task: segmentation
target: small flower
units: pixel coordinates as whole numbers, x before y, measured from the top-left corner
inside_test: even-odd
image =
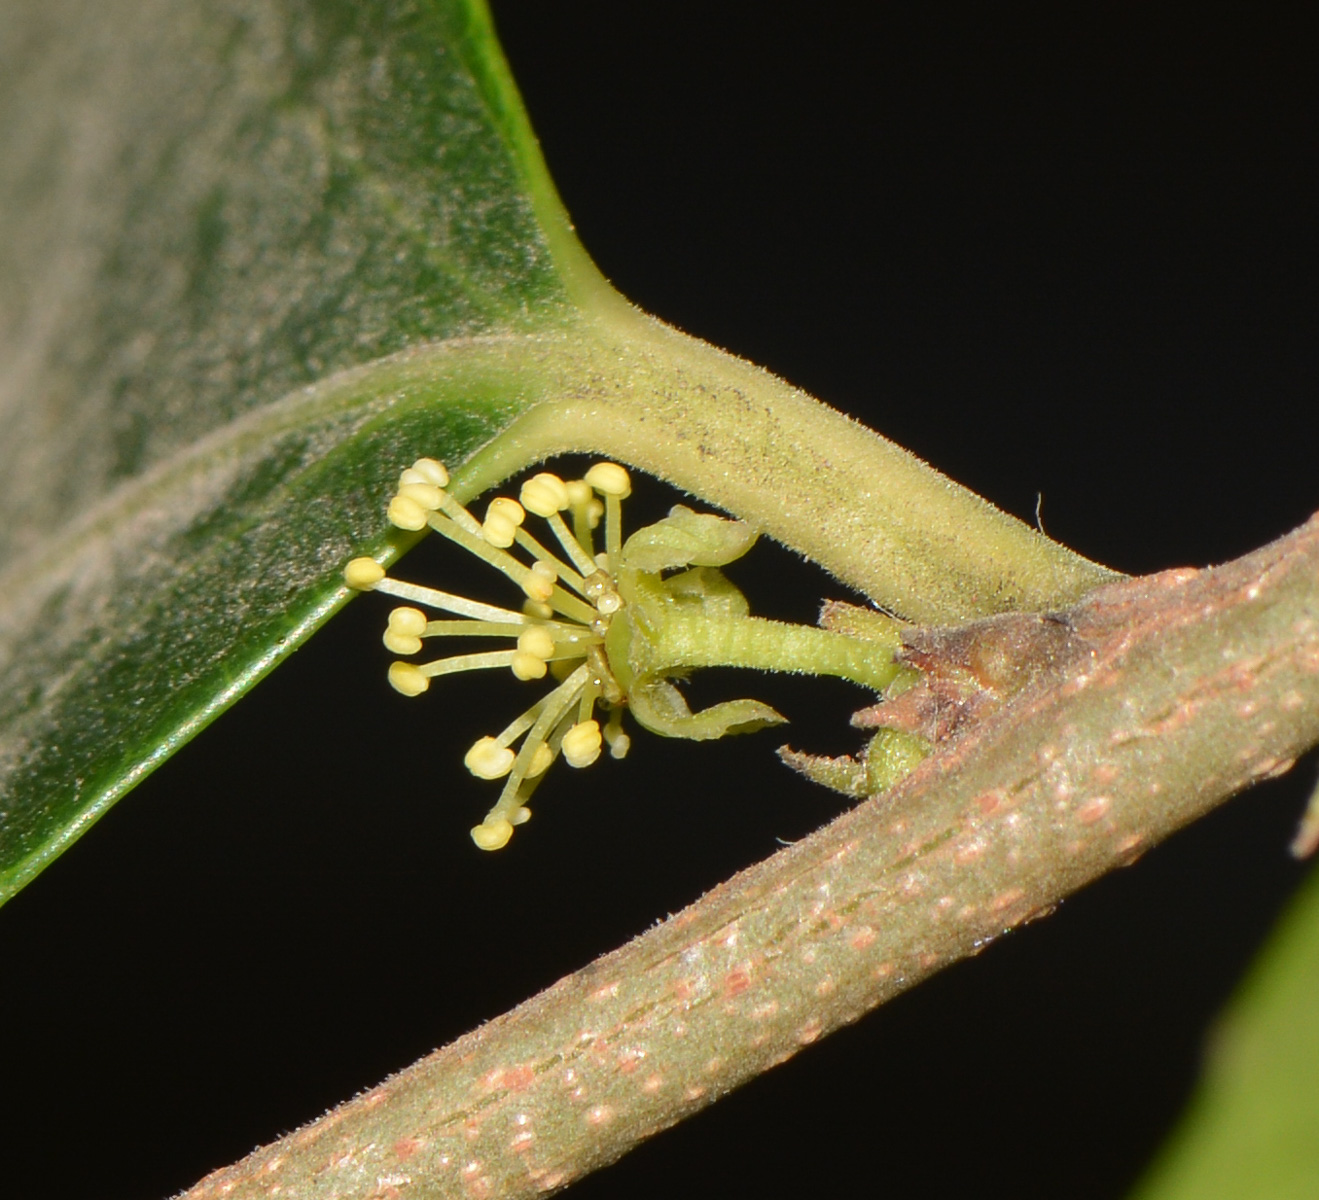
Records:
[[[755,699],[724,701],[693,713],[675,680],[702,666],[730,666],[839,676],[877,691],[890,687],[900,671],[892,656],[901,642],[897,623],[871,612],[863,630],[804,627],[751,616],[745,597],[719,569],[744,555],[756,540],[755,530],[741,522],[675,505],[667,516],[623,541],[621,506],[632,490],[630,476],[618,463],[597,463],[576,481],[542,471],[523,484],[518,499],[495,497],[480,520],[446,491],[450,477],[442,463],[423,457],[402,473],[387,512],[393,525],[412,531],[431,528],[491,565],[518,586],[524,598],[519,610],[501,607],[390,578],[370,557],[353,559],[343,573],[349,587],[382,592],[408,603],[392,610],[382,641],[393,654],[419,654],[428,638],[494,638],[503,647],[415,663],[400,658],[389,666],[388,680],[402,695],[419,696],[440,676],[485,668],[508,668],[519,682],[553,679],[553,687],[499,732],[479,738],[465,755],[465,766],[476,778],[504,781],[499,798],[471,835],[481,849],[499,849],[531,815],[527,801],[558,757],[577,769],[589,766],[608,748],[612,757],[623,758],[631,743],[621,724],[625,706],[638,725],[660,735],[705,741],[781,723],[784,717]],[[552,536],[542,542],[527,529],[529,516],[544,522]],[[595,533],[603,525],[603,549],[597,552]],[[432,621],[424,608],[449,615]],[[897,766],[909,770],[915,750]]]
[[[592,765],[607,744],[614,758],[624,757],[631,742],[620,726],[625,695],[611,669],[604,643],[614,617],[625,607],[614,583],[621,556],[621,502],[632,490],[626,469],[614,463],[597,463],[582,480],[566,481],[546,471],[525,482],[518,501],[502,496],[491,501],[481,522],[444,490],[450,479],[442,463],[423,457],[402,473],[387,513],[394,526],[414,531],[429,527],[489,563],[518,585],[526,598],[519,612],[390,578],[374,560],[362,557],[349,562],[343,575],[350,588],[382,592],[412,603],[392,610],[383,640],[388,650],[401,655],[418,654],[427,638],[488,637],[513,643],[507,648],[445,657],[418,664],[399,660],[389,666],[389,683],[406,696],[421,695],[436,677],[470,670],[506,667],[522,682],[554,677],[557,685],[496,734],[479,738],[464,758],[467,769],[478,778],[505,780],[500,796],[471,837],[482,850],[505,846],[514,828],[532,816],[526,802],[552,763],[561,756],[572,768]],[[525,529],[528,513],[545,521],[558,545],[556,552]],[[605,549],[597,555],[592,534],[603,515]],[[429,620],[421,608],[437,610],[460,619]],[[594,716],[597,705],[608,714],[604,728]],[[509,553],[516,546],[530,562]]]

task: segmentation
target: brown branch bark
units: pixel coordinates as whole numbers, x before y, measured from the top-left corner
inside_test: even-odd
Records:
[[[940,750],[893,791],[865,802],[814,835],[731,879],[667,922],[292,1135],[204,1179],[186,1197],[524,1197],[552,1191],[599,1166],[939,969],[981,948],[1113,867],[1130,863],[1153,844],[1253,782],[1280,773],[1319,738],[1319,522],[1318,516],[1292,534],[1222,568],[1168,572],[1104,587],[1062,614],[997,617],[954,631],[925,631],[913,641],[926,666],[989,683],[990,700],[943,724]]]

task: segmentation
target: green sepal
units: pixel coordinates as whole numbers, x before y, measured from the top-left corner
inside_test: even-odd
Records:
[[[649,574],[686,566],[721,567],[745,555],[759,535],[744,522],[696,512],[682,505],[675,505],[665,518],[634,533],[623,546],[623,565]]]
[[[811,754],[783,746],[778,749],[777,754],[782,762],[816,784],[855,799],[862,799],[869,795],[866,765],[851,756],[831,757]]]
[[[693,714],[678,688],[667,679],[654,678],[636,683],[628,695],[631,713],[640,725],[657,734],[694,740],[714,740],[730,734],[748,733],[773,725],[786,723],[786,718],[770,707],[758,701],[747,699],[722,702]]]
[[[875,795],[887,791],[919,765],[932,751],[931,743],[914,733],[881,727],[870,741],[866,754],[866,794]]]
[[[656,573],[624,568],[620,581],[628,597],[628,605],[613,623],[607,640],[609,659],[621,686],[626,690],[630,710],[639,724],[658,735],[710,741],[734,733],[745,733],[787,721],[769,705],[749,699],[722,702],[694,714],[679,690],[667,677],[683,669],[664,651],[666,623],[675,616],[697,614],[704,620],[716,621],[746,618],[750,607],[743,593],[716,568],[698,565],[664,580]],[[724,525],[741,524],[712,518]]]
[[[694,567],[663,580],[657,574],[626,569],[619,576],[618,587],[627,598],[624,621],[614,621],[615,627],[626,623],[640,636],[628,634],[623,674],[642,676],[657,670],[671,668],[674,664],[672,658],[660,655],[658,647],[664,642],[665,622],[677,614],[694,615],[709,621],[729,620],[747,617],[751,609],[743,593],[717,569],[710,567]],[[623,645],[618,632],[612,632],[608,651],[618,673],[618,657]]]

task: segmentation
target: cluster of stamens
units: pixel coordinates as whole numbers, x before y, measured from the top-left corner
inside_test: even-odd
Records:
[[[437,676],[484,668],[509,668],[517,679],[530,682],[552,674],[558,685],[495,735],[480,738],[465,755],[464,764],[478,779],[505,779],[501,796],[471,836],[479,848],[491,850],[505,846],[514,828],[531,817],[526,801],[557,757],[578,768],[594,763],[607,743],[613,758],[624,757],[630,742],[621,725],[624,696],[609,667],[603,643],[612,618],[624,605],[613,583],[621,551],[621,502],[632,491],[627,471],[615,463],[596,463],[582,479],[566,481],[546,471],[522,485],[519,501],[497,496],[481,521],[446,491],[450,476],[442,463],[424,457],[402,472],[387,513],[392,524],[407,531],[434,530],[496,568],[516,584],[525,596],[519,612],[386,577],[383,568],[371,558],[354,558],[344,572],[349,587],[377,591],[461,618],[431,621],[417,606],[398,607],[390,614],[383,642],[392,653],[409,656],[420,652],[426,639],[448,637],[513,639],[512,648],[450,656],[419,664],[400,660],[390,664],[388,678],[393,687],[406,696],[420,696]],[[524,528],[528,513],[545,520],[563,555],[552,550]],[[605,546],[599,554],[594,549],[595,531],[603,521]],[[603,728],[594,715],[597,704],[609,714]],[[528,563],[509,553],[515,545],[527,553]]]

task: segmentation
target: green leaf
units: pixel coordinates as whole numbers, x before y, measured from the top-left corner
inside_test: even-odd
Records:
[[[1319,874],[1313,873],[1253,966],[1250,975],[1211,1038],[1204,1079],[1180,1127],[1145,1180],[1133,1193],[1133,1200],[1306,1200],[1319,1194],[1319,966]]]
[[[304,639],[344,597],[336,575],[345,557],[365,545],[388,552],[380,500],[398,466],[423,452],[461,459],[537,398],[539,373],[521,371],[508,352],[518,334],[563,323],[574,269],[585,262],[559,218],[556,264],[554,199],[480,4],[151,4],[113,7],[44,2],[8,5],[0,19],[1,207],[6,235],[0,248],[0,409],[6,434],[0,449],[0,669],[0,900],[22,886],[112,803]],[[424,369],[405,357],[354,370],[412,345],[437,344]]]
[[[398,467],[425,453],[456,465],[454,493],[464,499],[554,451],[597,450],[662,475],[795,547],[900,614],[926,620],[1064,603],[1111,576],[941,477],[910,455],[762,371],[641,316],[606,285],[575,240],[541,160],[480,0],[155,1],[124,7],[59,0],[12,0],[0,19],[0,422],[0,901],[25,884],[123,794],[296,647],[347,598],[338,571],[354,553],[390,559],[408,544],[387,531],[382,511]]]

